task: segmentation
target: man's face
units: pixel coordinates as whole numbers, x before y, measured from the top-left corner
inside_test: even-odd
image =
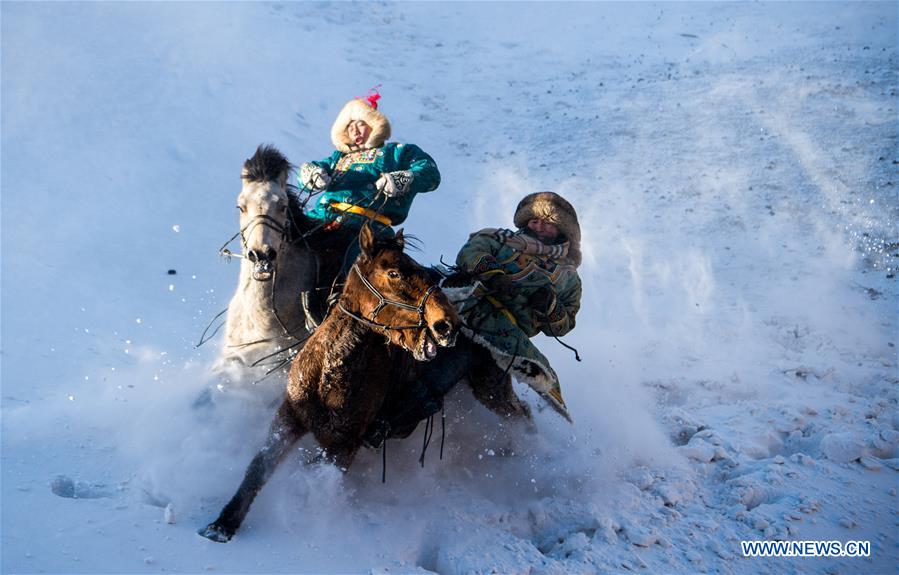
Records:
[[[367,123],[361,120],[357,120],[350,123],[347,127],[347,134],[350,140],[357,146],[361,146],[367,141],[372,129]]]
[[[527,226],[541,241],[553,241],[558,237],[559,233],[557,226],[552,223],[536,218],[534,218],[528,221]]]

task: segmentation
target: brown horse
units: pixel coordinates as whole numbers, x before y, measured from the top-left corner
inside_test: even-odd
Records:
[[[391,346],[408,350],[417,361],[429,361],[435,357],[439,346],[453,346],[461,322],[454,308],[433,281],[433,276],[403,252],[404,241],[401,230],[392,240],[377,240],[367,224],[360,233],[361,253],[349,273],[339,301],[292,362],[286,394],[272,424],[265,444],[250,463],[239,489],[214,522],[199,531],[201,535],[217,542],[227,542],[240,527],[255,497],[293,445],[309,431],[339,468],[347,470],[362,442],[363,435],[379,411],[390,388],[395,361]]]

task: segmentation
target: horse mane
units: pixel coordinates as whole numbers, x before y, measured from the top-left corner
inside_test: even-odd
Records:
[[[293,166],[280,151],[271,145],[263,144],[258,147],[254,155],[250,158],[246,160],[243,167],[242,178],[251,182],[263,182],[276,180]]]
[[[316,226],[316,222],[307,216],[304,211],[305,201],[301,198],[299,190],[296,186],[288,183],[286,187],[288,202],[289,220],[295,232],[301,235],[307,232]]]
[[[421,242],[416,236],[403,234],[403,243],[401,243],[394,237],[380,237],[375,240],[374,247],[376,252],[382,250],[397,250],[404,252],[409,248],[420,251],[419,247]]]
[[[423,241],[418,237],[416,235],[403,233],[405,234],[403,236],[405,244],[405,251],[421,252],[423,248]]]
[[[379,238],[376,242],[376,246],[381,249],[398,249],[404,252],[404,245],[397,241],[395,237],[385,238]],[[406,238],[404,235],[404,241]]]

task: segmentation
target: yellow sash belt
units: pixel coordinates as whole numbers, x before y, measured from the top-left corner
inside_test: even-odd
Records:
[[[330,205],[332,208],[341,212],[350,213],[360,215],[379,222],[385,225],[390,226],[392,223],[389,218],[373,210],[352,204],[341,202],[331,202]]]
[[[493,296],[487,295],[486,298],[489,302],[508,318],[513,325],[518,326],[518,323],[512,313],[501,303],[495,298]]]

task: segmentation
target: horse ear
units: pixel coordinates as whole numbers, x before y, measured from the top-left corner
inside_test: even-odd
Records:
[[[375,237],[367,221],[362,227],[360,231],[359,240],[361,251],[365,256],[370,258],[374,257],[375,247]]]
[[[400,228],[396,233],[395,238],[394,238],[400,249],[404,249],[405,242],[403,228]]]

